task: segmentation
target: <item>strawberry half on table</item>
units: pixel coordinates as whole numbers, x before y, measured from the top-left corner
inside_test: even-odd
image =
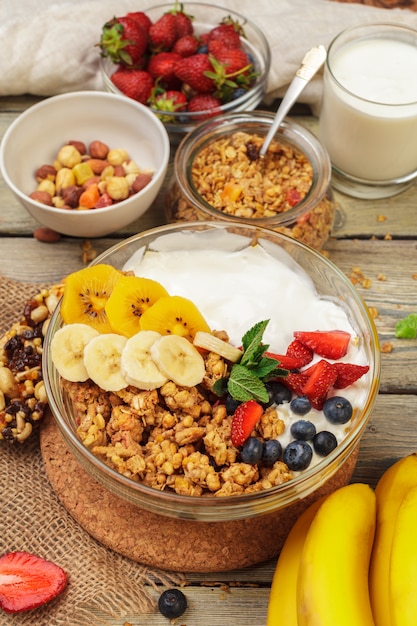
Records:
[[[17,613],[32,610],[50,601],[59,595],[65,588],[67,584],[67,575],[61,567],[36,555],[21,551],[7,553],[0,557],[0,608],[9,613]]]

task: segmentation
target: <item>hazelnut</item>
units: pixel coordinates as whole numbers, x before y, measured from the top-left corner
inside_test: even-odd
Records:
[[[117,177],[123,177],[125,176],[125,172],[123,167],[120,163],[119,165],[114,165],[114,173],[113,175]]]
[[[56,181],[56,188],[58,192],[67,187],[75,185],[75,177],[72,169],[67,167],[63,167],[57,172]]]
[[[119,177],[109,177],[106,182],[107,182],[106,189],[107,194],[114,200],[118,200],[118,201],[126,199],[129,195],[129,186],[128,182],[125,178],[117,176]]]
[[[51,196],[55,196],[55,183],[48,179],[45,179],[41,181],[40,182],[37,189],[39,191],[44,191],[48,192]]]
[[[120,148],[118,149],[114,149],[109,151],[107,155],[107,159],[110,164],[113,165],[122,165],[123,162],[129,160],[129,156],[126,150]]]
[[[54,166],[48,164],[44,164],[36,170],[35,175],[36,178],[38,182],[42,182],[41,181],[46,179],[52,181],[54,181],[56,176],[56,170]]]
[[[33,233],[34,238],[41,242],[50,243],[55,243],[61,239],[61,234],[49,228],[45,227],[40,227],[35,229]]]
[[[109,152],[109,147],[101,141],[94,141],[90,143],[89,149],[89,153],[92,159],[106,159]]]
[[[78,187],[74,184],[66,187],[62,190],[61,194],[64,204],[72,208],[76,208],[78,205],[80,196],[82,192],[82,188]]]
[[[52,198],[51,194],[46,191],[42,191],[37,190],[37,191],[32,192],[29,197],[34,200],[48,206],[53,206]]]
[[[68,145],[74,146],[78,151],[81,155],[85,155],[87,151],[86,145],[83,142],[75,140],[70,140],[69,142],[68,140]]]
[[[57,160],[65,167],[72,168],[76,165],[82,161],[82,157],[79,151],[73,146],[67,144],[60,149],[57,156]]]

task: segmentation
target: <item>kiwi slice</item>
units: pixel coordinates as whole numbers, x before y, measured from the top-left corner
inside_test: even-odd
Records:
[[[153,305],[160,298],[168,295],[167,290],[158,282],[151,279],[129,275],[120,278],[114,288],[110,297],[105,306],[105,310],[110,324],[114,332],[130,337],[137,333],[141,328],[140,323],[141,317],[146,310]]]
[[[64,291],[60,311],[64,323],[85,323],[95,328],[101,333],[112,332],[105,310],[106,303],[119,279],[123,276],[122,272],[107,264],[98,264],[73,272],[65,278]]]
[[[163,335],[176,334],[184,337],[192,341],[197,331],[211,332],[209,326],[201,313],[195,304],[188,299],[181,296],[166,296],[160,298],[149,308],[142,314],[140,323],[142,330],[153,330]]]

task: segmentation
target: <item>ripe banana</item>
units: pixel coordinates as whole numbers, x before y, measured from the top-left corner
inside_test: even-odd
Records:
[[[392,626],[415,626],[417,619],[417,542],[416,537],[417,515],[417,487],[412,487],[405,495],[398,510],[391,551],[389,599],[391,608]]]
[[[376,495],[370,486],[362,483],[354,483],[340,488],[327,497],[314,518],[307,534],[302,552],[297,587],[297,610],[298,626],[374,626],[368,588],[368,569],[376,522]]]
[[[50,348],[52,361],[60,375],[65,379],[72,382],[83,382],[87,380],[89,376],[84,363],[84,350],[87,344],[100,333],[91,326],[81,323],[72,323],[64,326],[57,330],[52,339]]]
[[[273,577],[269,599],[266,626],[298,626],[297,615],[297,581],[302,550],[307,533],[313,520],[325,497],[323,497],[311,504],[300,516],[292,527],[287,537],[279,556]]]
[[[157,366],[166,377],[181,386],[191,387],[201,383],[205,375],[205,365],[204,360],[194,345],[187,339],[179,335],[171,334],[162,336],[151,345],[150,352],[151,356]]]
[[[242,356],[242,351],[231,344],[221,339],[210,333],[203,331],[197,331],[194,338],[193,343],[196,347],[205,349],[215,353],[233,363],[238,362]]]
[[[124,336],[112,333],[101,334],[91,340],[86,346],[84,350],[84,363],[89,377],[102,389],[106,391],[117,391],[126,387],[128,384],[121,372],[121,355],[128,339]]]
[[[369,580],[371,602],[376,626],[392,626],[393,622],[391,618],[389,596],[389,584],[391,549],[398,512],[401,502],[408,491],[417,485],[417,454],[412,454],[402,458],[387,469],[380,479],[375,490],[377,501],[377,515],[375,539],[371,557]],[[417,623],[417,616],[414,622]]]
[[[167,381],[167,377],[162,373],[152,358],[150,352],[151,347],[161,336],[158,332],[149,330],[150,331],[141,331],[129,338],[123,350],[121,357],[121,368],[123,376],[129,384],[143,390],[152,390],[160,387]]]

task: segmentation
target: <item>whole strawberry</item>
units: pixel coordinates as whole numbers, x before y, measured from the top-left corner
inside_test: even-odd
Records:
[[[197,53],[200,43],[196,36],[190,34],[180,37],[175,43],[171,51],[178,54],[183,57],[187,57]]]
[[[123,93],[127,96],[143,104],[146,104],[151,96],[154,85],[154,81],[148,71],[142,70],[137,70],[120,67],[117,71],[112,74],[111,79],[114,85]]]
[[[205,112],[205,114],[196,116],[197,121],[201,121],[208,119],[217,115],[221,112],[220,108],[222,103],[220,99],[210,94],[196,94],[195,96],[191,97],[188,103],[187,111],[190,113],[198,113]]]
[[[183,58],[180,55],[174,52],[160,52],[151,57],[148,63],[147,70],[155,81],[158,80],[161,85],[168,89],[177,89],[180,87],[181,83],[180,79],[176,76],[175,71],[176,64]]]
[[[193,29],[192,17],[184,12],[182,3],[181,5],[180,3],[179,8],[175,8],[171,11],[175,18],[175,22],[176,28],[177,38],[193,34],[194,28]]]
[[[175,90],[170,90],[159,93],[151,99],[150,104],[153,109],[162,112],[157,116],[165,123],[175,121],[175,117],[171,113],[185,111],[188,103],[186,95],[183,92]]]
[[[153,52],[167,51],[171,50],[177,38],[176,21],[176,17],[171,13],[169,12],[164,14],[155,22],[149,27],[149,41],[151,49]]]
[[[101,50],[102,57],[108,57],[115,63],[119,63],[126,66],[136,66],[142,64],[144,55],[148,44],[148,39],[146,31],[134,19],[125,16],[114,18],[103,26],[101,38],[98,45]]]
[[[212,72],[213,68],[211,63],[207,54],[199,53],[189,57],[183,58],[177,63],[175,70],[176,75],[181,81],[189,86],[193,90],[198,93],[210,93],[214,91],[215,85],[213,79],[207,76],[207,72]]]
[[[223,23],[218,26],[213,28],[209,33],[207,39],[207,45],[210,52],[210,46],[213,41],[217,41],[220,42],[224,49],[241,48],[241,42],[240,35],[243,32],[240,26],[235,22],[232,21],[228,23]]]
[[[126,18],[127,17],[134,20],[135,21],[148,33],[152,22],[148,15],[145,12],[141,11],[138,11],[134,12],[130,12],[126,14]]]

